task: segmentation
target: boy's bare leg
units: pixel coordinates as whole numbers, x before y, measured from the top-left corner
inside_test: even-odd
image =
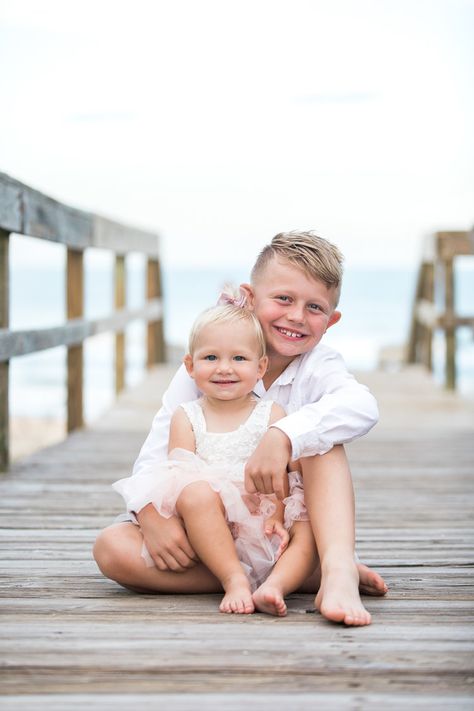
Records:
[[[249,582],[237,555],[233,539],[225,519],[223,504],[218,494],[205,482],[195,482],[185,487],[177,500],[176,510],[184,522],[189,541],[199,557],[220,582],[225,591],[225,595],[220,605],[221,612],[247,614],[255,611]]]
[[[338,445],[324,455],[301,459],[304,483],[305,499],[320,558],[321,574],[321,583],[314,603],[324,617],[336,622],[343,622],[348,625],[365,625],[370,623],[371,619],[370,615],[362,604],[359,593],[359,571],[354,559],[355,531],[354,496],[350,471],[343,447]],[[373,582],[380,586],[380,594],[384,594],[386,587],[382,579],[375,575]]]
[[[161,571],[156,567],[147,567],[141,555],[143,543],[143,536],[139,527],[131,523],[126,522],[111,525],[100,533],[94,545],[94,557],[102,573],[107,577],[115,581],[124,587],[145,593],[180,594],[209,593],[222,592],[222,586],[215,577],[203,564],[199,563],[184,572]]]
[[[312,530],[309,522],[294,522],[291,531],[290,543],[275,565],[269,576],[253,595],[255,606],[259,611],[278,616],[285,616],[287,611],[284,597],[297,589],[304,583],[314,570],[318,562],[316,547]]]

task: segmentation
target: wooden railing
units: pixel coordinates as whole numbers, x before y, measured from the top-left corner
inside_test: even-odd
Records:
[[[474,229],[469,232],[438,232],[428,238],[426,242],[419,272],[412,316],[407,356],[408,363],[422,363],[429,369],[433,370],[433,335],[438,328],[444,332],[445,346],[445,386],[450,389],[456,389],[456,329],[462,326],[474,328],[474,315],[462,316],[456,315],[455,292],[455,257],[474,254]]]
[[[124,386],[125,376],[125,348],[124,327],[133,320],[140,319],[147,321],[147,366],[166,360],[162,321],[161,282],[157,235],[131,228],[94,214],[75,209],[50,198],[0,172],[0,470],[5,470],[9,463],[9,404],[8,400],[9,360],[15,357],[62,345],[67,346],[67,432],[83,426],[83,343],[87,337],[108,331],[115,333],[115,381],[117,394]],[[64,244],[67,248],[66,309],[67,322],[57,327],[18,331],[9,330],[9,239],[11,232]],[[92,320],[84,319],[84,286],[83,261],[84,249],[99,248],[109,250],[115,254],[115,309],[109,317]],[[146,301],[143,308],[130,310],[125,308],[126,283],[125,254],[138,251],[147,257]]]

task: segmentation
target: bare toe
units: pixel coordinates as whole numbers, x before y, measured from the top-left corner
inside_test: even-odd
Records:
[[[240,614],[248,614],[254,611],[252,596],[248,580],[242,573],[241,575],[235,575],[227,580],[225,586],[225,594],[219,608],[221,612]]]
[[[262,612],[276,616],[285,616],[287,613],[287,607],[280,590],[263,584],[253,595],[253,599],[256,609]]]
[[[353,564],[346,567],[329,569],[323,577],[315,602],[316,607],[324,617],[333,622],[343,623],[350,626],[361,626],[370,624],[371,619],[369,614],[362,604],[360,598],[358,586],[359,582],[358,571]]]
[[[386,594],[388,590],[388,587],[383,578],[375,571],[374,571],[364,564],[357,564],[357,568],[359,575],[359,590],[365,594],[376,596],[381,596]]]

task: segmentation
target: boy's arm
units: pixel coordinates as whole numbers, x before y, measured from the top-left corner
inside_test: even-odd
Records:
[[[376,401],[367,388],[356,381],[348,371],[341,356],[330,348],[323,348],[310,354],[305,364],[307,375],[299,385],[306,401],[301,408],[272,424],[247,463],[246,470],[246,485],[249,492],[274,493],[281,499],[283,495],[282,483],[288,459],[295,459],[327,453],[334,445],[345,443],[363,435],[375,425],[378,419],[378,410]]]
[[[279,498],[275,503],[276,509],[272,515],[265,520],[265,534],[270,537],[276,534],[280,539],[280,545],[277,554],[278,558],[287,547],[289,542],[289,535],[284,526],[284,517],[285,505]],[[273,402],[269,423],[270,427],[275,422],[285,416],[285,412],[281,406]],[[282,487],[283,497],[289,496],[289,482],[287,473],[283,476]]]
[[[325,349],[323,356],[317,364],[317,372],[309,374],[304,386],[306,402],[302,407],[273,424],[273,429],[278,429],[281,433],[280,441],[291,445],[291,458],[295,459],[327,453],[335,444],[345,444],[366,434],[378,422],[378,407],[375,399],[366,386],[361,384],[348,372],[341,356],[331,349]]]
[[[287,494],[288,479],[287,472],[287,466],[291,456],[291,443],[284,433],[273,427],[274,423],[281,421],[285,414],[283,409],[278,403],[273,403],[269,423],[269,429],[265,434],[254,452],[247,462],[245,468],[245,487],[248,492],[253,493],[258,492],[266,494],[275,493],[278,499],[282,500]]]
[[[181,403],[197,399],[199,393],[194,381],[188,374],[183,364],[178,370],[164,394],[162,400],[162,406],[154,417],[151,429],[141,449],[133,468],[133,476],[147,471],[158,461],[167,459],[171,417]]]

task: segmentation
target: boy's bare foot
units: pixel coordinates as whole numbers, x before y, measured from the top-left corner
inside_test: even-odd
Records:
[[[379,574],[367,566],[361,563],[357,563],[357,568],[359,575],[359,591],[364,594],[375,596],[382,596],[386,594],[388,590],[388,586]]]
[[[252,595],[248,580],[244,574],[239,574],[231,577],[223,584],[225,590],[225,594],[220,604],[219,608],[220,612],[226,613],[249,614],[255,611],[255,607],[252,599]]]
[[[287,613],[287,607],[280,590],[276,587],[263,583],[255,592],[253,595],[253,600],[258,611],[277,616],[285,616]]]
[[[361,603],[359,592],[359,576],[357,566],[353,564],[328,567],[323,575],[320,587],[315,599],[315,605],[322,615],[331,621],[340,622],[352,626],[361,626],[370,624],[371,616]],[[374,581],[369,585],[372,586]]]

